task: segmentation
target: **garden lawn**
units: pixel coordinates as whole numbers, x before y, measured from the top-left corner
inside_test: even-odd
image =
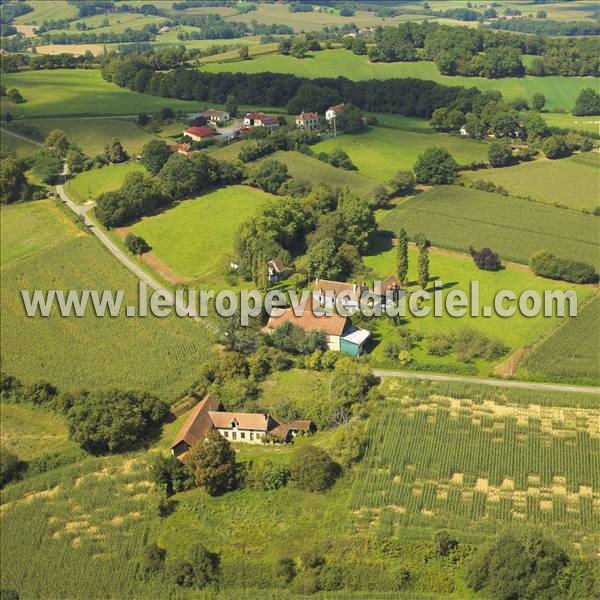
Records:
[[[83,317],[60,317],[54,307],[47,318],[30,318],[25,314],[20,290],[114,290],[124,290],[123,305],[137,304],[138,282],[92,235],[83,231],[60,204],[47,200],[2,207],[1,253],[2,257],[1,297],[2,333],[0,347],[3,371],[19,378],[26,384],[41,380],[49,381],[63,391],[84,388],[125,387],[150,391],[171,402],[180,398],[196,378],[196,370],[211,353],[210,336],[202,323],[173,316],[168,318],[129,318],[124,315],[125,305],[119,317],[95,317],[90,307]]]
[[[121,164],[112,164],[101,168],[97,168],[77,174],[70,180],[66,183],[65,190],[71,199],[78,204],[83,204],[89,200],[96,198],[105,192],[116,190],[120,188],[125,178],[129,173],[136,172],[146,172],[143,166],[139,163],[125,163]]]
[[[469,174],[470,179],[483,179],[503,187],[512,195],[529,196],[541,202],[560,205],[575,209],[583,209],[591,212],[600,205],[600,154],[593,152],[574,155],[561,160],[549,160],[545,159],[522,163],[511,167],[492,169]]]
[[[449,151],[459,164],[464,165],[487,160],[487,144],[449,134],[427,133],[404,131],[382,127],[370,127],[364,133],[346,134],[320,142],[312,148],[315,153],[324,152],[330,153],[337,148],[345,150],[354,164],[358,167],[359,172],[382,181],[390,180],[399,170],[412,170],[419,154],[432,147],[442,147]]]
[[[209,192],[195,199],[183,201],[155,216],[146,217],[132,227],[132,231],[146,240],[152,248],[152,253],[180,276],[190,279],[219,280],[229,266],[229,258],[233,253],[236,233],[240,225],[252,217],[259,207],[274,197],[259,190],[239,185],[235,185]]]
[[[65,132],[69,140],[79,146],[84,153],[90,156],[103,154],[105,145],[115,138],[119,139],[130,156],[135,156],[140,152],[145,143],[157,137],[145,131],[133,123],[124,119],[65,118],[61,119],[44,119],[26,120],[18,123],[17,128],[22,124],[33,127],[40,132],[42,140],[48,132],[54,129],[60,129]]]
[[[379,213],[380,227],[394,233],[401,227],[405,228],[412,240],[418,232],[424,233],[433,245],[465,252],[472,246],[479,249],[487,245],[506,259],[527,264],[532,254],[544,250],[551,250],[559,256],[593,264],[597,269],[600,265],[600,241],[598,235],[598,218],[578,211],[548,206],[514,197],[495,194],[458,186],[439,186],[428,191],[403,200],[394,208]]]
[[[414,367],[437,371],[445,370],[484,375],[488,374],[495,361],[478,360],[471,366],[459,362],[455,355],[440,357],[429,356],[426,352],[428,339],[433,334],[441,332],[453,332],[467,325],[475,328],[488,336],[500,338],[511,351],[531,344],[559,323],[559,318],[539,316],[529,318],[517,313],[509,318],[499,317],[495,312],[489,317],[472,317],[468,314],[461,318],[452,317],[445,313],[442,317],[427,316],[421,318],[413,317],[409,311],[406,320],[407,327],[426,337],[410,354],[419,364]],[[430,250],[430,284],[429,291],[433,292],[433,281],[439,278],[444,285],[443,298],[452,290],[462,290],[468,294],[472,280],[479,282],[480,306],[492,305],[495,294],[502,290],[512,290],[517,296],[525,290],[533,290],[543,295],[544,290],[576,290],[579,303],[593,294],[590,288],[540,278],[527,271],[511,268],[493,272],[479,270],[468,256],[452,255],[434,250]],[[382,279],[395,272],[396,258],[396,248],[390,246],[389,239],[380,236],[372,248],[370,255],[365,258],[365,263]],[[376,364],[385,364],[384,345],[386,341],[397,339],[396,326],[389,318],[375,319],[375,340],[385,342],[375,346],[372,356]],[[413,248],[409,248],[409,280],[414,291],[416,285],[418,252]]]
[[[120,115],[135,116],[141,112],[154,112],[163,107],[192,112],[198,110],[199,106],[196,102],[157,97],[130,91],[104,80],[99,70],[67,69],[28,71],[3,74],[3,84],[8,88],[17,87],[27,101],[22,104],[13,104],[5,98],[1,98],[1,109],[4,114],[7,110],[15,116],[79,116]],[[94,126],[90,121],[89,128]]]
[[[253,73],[269,71],[288,73],[303,77],[314,78],[343,76],[353,80],[400,78],[413,78],[431,80],[450,86],[476,87],[482,90],[499,90],[507,100],[523,97],[530,100],[534,94],[539,92],[545,95],[547,108],[553,110],[559,107],[571,110],[580,91],[587,87],[594,87],[595,79],[588,77],[565,77],[557,76],[537,77],[531,76],[496,79],[441,75],[434,63],[429,61],[384,63],[370,63],[367,56],[358,56],[347,50],[337,49],[310,53],[306,58],[301,60],[290,56],[278,55],[270,55],[248,61],[240,61],[207,65],[202,69],[213,72],[230,71]]]

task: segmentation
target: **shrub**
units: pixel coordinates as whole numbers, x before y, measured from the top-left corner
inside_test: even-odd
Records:
[[[17,455],[7,450],[3,449],[0,453],[0,487],[4,487],[5,485],[18,478],[23,468],[23,463],[18,459]]]
[[[153,481],[159,486],[163,486],[168,497],[175,493],[191,489],[195,484],[193,473],[189,467],[172,456],[165,457],[163,454],[158,454],[151,463],[151,473]]]
[[[547,158],[552,159],[559,159],[570,155],[571,151],[564,136],[554,135],[548,138],[543,144],[542,148]]]
[[[456,178],[458,167],[457,163],[447,150],[440,148],[429,148],[418,157],[414,167],[414,171],[416,176],[416,180],[420,183],[431,185],[446,184],[454,182]]]
[[[429,342],[427,352],[429,355],[436,356],[445,356],[449,355],[452,351],[453,345],[453,341],[451,336],[447,334],[434,334]]]
[[[391,195],[396,195],[403,196],[413,194],[415,187],[415,177],[412,171],[398,171],[391,181],[388,183]]]
[[[307,445],[298,449],[293,455],[290,466],[290,479],[302,490],[315,492],[323,490],[331,486],[339,474],[339,467],[324,450],[311,445]]]
[[[146,547],[140,566],[142,577],[146,579],[159,574],[163,571],[166,553],[165,549],[159,548],[155,543]]]
[[[50,405],[54,400],[59,390],[48,382],[37,382],[26,387],[22,393],[22,401],[37,405]]]
[[[290,475],[290,468],[285,464],[267,460],[261,465],[253,467],[250,477],[251,481],[251,485],[257,489],[265,491],[275,490],[287,485]]]
[[[283,579],[284,583],[288,583],[292,581],[296,575],[296,568],[293,559],[287,557],[283,557],[277,560],[275,571],[277,576]]]
[[[477,251],[471,247],[470,252],[474,262],[479,269],[491,271],[498,271],[501,267],[501,262],[499,256],[492,251],[491,249],[486,247],[479,251]]]
[[[510,165],[514,162],[511,145],[508,140],[495,140],[488,145],[488,157],[492,167],[502,167]]]

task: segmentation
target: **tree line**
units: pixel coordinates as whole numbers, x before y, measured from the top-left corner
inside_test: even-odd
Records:
[[[236,73],[207,73],[180,66],[168,72],[158,72],[152,54],[122,57],[116,56],[106,61],[102,68],[103,77],[121,87],[157,96],[218,103],[224,103],[229,95],[234,95],[240,104],[267,106],[285,106],[293,100],[297,108],[299,98],[304,102],[304,110],[318,110],[325,98],[328,105],[341,102],[351,103],[363,110],[374,112],[393,113],[429,118],[435,109],[444,106],[470,112],[473,100],[482,93],[475,88],[451,87],[430,81],[414,79],[398,79],[355,81],[342,77],[310,80],[293,75],[267,72],[254,74]]]

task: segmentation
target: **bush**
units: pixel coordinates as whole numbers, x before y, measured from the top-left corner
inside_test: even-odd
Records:
[[[440,148],[430,148],[420,155],[415,163],[414,170],[416,176],[417,182],[430,185],[448,184],[453,183],[456,178],[458,167],[457,163],[447,150]]]
[[[146,579],[159,574],[163,571],[166,553],[164,549],[160,548],[155,544],[150,544],[145,550],[140,566],[141,573],[143,578]]]
[[[144,253],[148,252],[152,249],[147,242],[141,237],[136,235],[129,232],[124,239],[124,243],[128,250],[132,253],[136,255],[140,255]]]
[[[488,157],[492,167],[502,167],[510,165],[514,162],[511,144],[508,140],[495,140],[488,145]]]
[[[19,477],[23,469],[23,463],[18,459],[17,455],[7,450],[3,449],[0,453],[0,487],[2,487]]]
[[[250,476],[251,486],[257,489],[265,491],[275,490],[287,485],[290,475],[290,468],[285,464],[280,463],[267,460],[263,464],[253,467]]]
[[[401,196],[409,195],[413,193],[415,188],[415,177],[412,171],[398,171],[391,181],[388,183],[390,190],[390,194],[394,196],[398,195]]]
[[[277,576],[281,578],[285,583],[289,583],[293,580],[296,575],[296,568],[293,559],[288,557],[284,557],[277,560],[275,571]]]
[[[595,269],[592,265],[586,263],[558,257],[551,252],[547,251],[542,251],[533,255],[530,260],[530,265],[535,274],[547,278],[582,284],[585,283],[595,283],[598,279]]]
[[[499,256],[492,251],[491,249],[486,247],[479,251],[477,251],[471,247],[470,252],[474,262],[479,269],[491,271],[498,271],[501,267],[501,262]]]
[[[22,393],[22,400],[25,402],[37,405],[44,405],[48,406],[52,404],[58,393],[58,389],[49,383],[47,382],[37,382],[26,387]]]
[[[172,494],[191,489],[195,486],[194,474],[188,466],[172,456],[166,457],[159,453],[150,464],[152,479],[158,486],[164,487],[167,496],[171,496]]]
[[[315,492],[324,490],[331,486],[339,474],[339,467],[330,457],[326,452],[321,449],[311,445],[307,445],[298,449],[293,455],[290,466],[290,479],[302,490]]]
[[[570,155],[571,151],[564,137],[559,135],[552,135],[543,144],[542,148],[545,154],[548,159],[559,159]]]
[[[453,347],[453,341],[451,336],[447,334],[434,334],[429,342],[427,352],[429,355],[436,356],[445,356],[449,355],[452,351]]]

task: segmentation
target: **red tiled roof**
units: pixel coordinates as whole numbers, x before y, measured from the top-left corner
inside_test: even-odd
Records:
[[[296,119],[303,120],[317,119],[318,117],[318,113],[316,112],[302,112],[301,114],[297,115]]]
[[[218,135],[215,131],[209,128],[205,127],[198,127],[194,126],[189,128],[184,131],[184,134],[192,135],[198,137],[210,137]]]
[[[312,301],[310,298],[302,315],[297,317],[292,308],[288,308],[279,316],[271,315],[266,326],[270,330],[274,330],[279,326],[286,322],[290,322],[304,330],[305,332],[322,330],[328,335],[341,336],[347,324],[347,318],[340,315],[334,311],[326,315],[320,316],[315,315],[312,310]]]
[[[191,447],[206,436],[208,432],[212,427],[212,421],[209,415],[209,411],[215,411],[219,409],[221,403],[216,399],[207,394],[194,408],[185,423],[178,433],[171,447],[174,448],[182,442],[185,442]]]
[[[237,427],[241,429],[249,429],[267,432],[269,424],[269,417],[259,413],[248,413],[226,412],[209,411],[208,415],[212,421],[213,425],[218,428],[231,428],[231,424],[234,420],[237,421]]]

